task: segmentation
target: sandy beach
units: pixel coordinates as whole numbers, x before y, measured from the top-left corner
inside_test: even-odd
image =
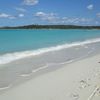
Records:
[[[64,1],[58,0],[7,0],[0,0],[0,100],[100,100],[100,0],[62,0]]]
[[[78,61],[65,65],[61,68],[57,70],[50,72],[44,74],[30,80],[14,87],[10,89],[4,93],[0,94],[0,100],[100,100],[100,54],[98,55],[97,55],[83,59],[79,61]]]

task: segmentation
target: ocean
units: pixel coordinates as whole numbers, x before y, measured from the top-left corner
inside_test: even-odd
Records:
[[[100,30],[80,30],[76,29],[68,30],[58,30],[54,29],[56,30],[0,30],[0,90],[1,92],[11,88],[12,87],[18,83],[31,79],[36,76],[40,75],[49,71],[58,70],[56,69],[60,68],[64,66],[64,64],[68,64],[74,61],[82,59],[89,56],[95,55],[100,53]]]
[[[72,46],[77,42],[76,46],[81,44],[81,42],[87,42],[89,39],[91,43],[93,42],[100,41],[100,30],[0,30],[0,64],[4,64],[22,58],[33,55],[35,55],[47,52],[47,51],[51,51],[52,49],[56,50],[58,46],[58,50],[62,48],[62,49],[65,48]]]

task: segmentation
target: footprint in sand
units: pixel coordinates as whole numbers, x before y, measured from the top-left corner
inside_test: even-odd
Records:
[[[87,82],[90,81],[90,79],[88,79],[88,81],[87,80],[81,80],[80,83],[80,87],[78,88],[83,89],[87,87],[90,86],[89,82]]]
[[[97,90],[97,91],[95,95],[96,96],[100,96],[100,86]]]
[[[79,94],[73,93],[71,95],[72,100],[79,100]]]

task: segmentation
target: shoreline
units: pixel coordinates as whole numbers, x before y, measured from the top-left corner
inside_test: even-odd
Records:
[[[35,57],[33,56],[18,60],[15,61],[4,65],[0,67],[0,82],[0,94],[4,93],[15,87],[25,83],[26,82],[32,79],[34,79],[40,76],[60,69],[67,65],[72,64],[78,61],[80,61],[87,58],[92,57],[96,55],[100,54],[100,43],[95,43],[93,44],[86,45],[71,47],[73,48],[66,49],[59,51],[52,52],[46,53],[42,55],[36,56]]]
[[[52,100],[88,100],[92,100],[90,99],[89,99],[93,93],[94,89],[95,91],[96,86],[99,88],[98,86],[100,86],[100,62],[100,54],[94,56],[79,60],[69,64],[65,64],[62,68],[46,73],[25,82],[10,89],[4,93],[2,94],[0,94],[0,99],[3,100],[9,100],[7,99],[14,100],[31,100],[36,99],[34,100],[39,100],[43,99],[44,100],[48,100],[52,98]],[[92,96],[93,100],[98,100],[100,99],[100,95],[98,91],[96,91],[96,93]]]
[[[87,45],[85,46],[90,45],[98,43],[97,44],[100,42],[100,38],[94,38],[92,39],[85,40],[83,41],[79,41],[68,43],[57,45],[48,47],[44,47],[36,50],[29,50],[17,52],[9,53],[4,54],[0,55],[0,66],[2,66],[4,64],[8,64],[14,61],[15,61],[29,57],[34,56],[43,55],[41,54],[52,52],[59,51],[65,49],[73,48],[78,46],[82,46]]]

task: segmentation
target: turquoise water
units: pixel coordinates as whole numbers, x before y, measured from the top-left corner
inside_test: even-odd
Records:
[[[42,48],[48,47],[70,43],[78,41],[82,41],[94,38],[100,38],[100,30],[0,30],[0,54],[4,54],[7,53],[23,51],[32,50],[36,50]]]
[[[63,49],[71,47],[76,46],[87,44],[93,43],[100,42],[100,30],[0,30],[0,64],[4,64],[17,60],[27,57],[32,56],[38,55],[49,52],[53,51],[57,51]]]
[[[0,30],[0,91],[4,91],[10,88],[16,84],[18,84],[15,82],[21,81],[22,83],[22,79],[27,79],[25,80],[31,79],[40,73],[40,74],[46,72],[55,70],[64,66],[64,64],[67,64],[84,58],[90,56],[97,54],[100,54],[100,30]]]

